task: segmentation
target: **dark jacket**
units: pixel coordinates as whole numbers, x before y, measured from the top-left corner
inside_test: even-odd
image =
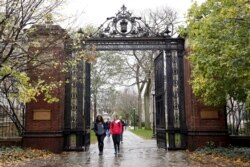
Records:
[[[122,119],[121,121],[122,125],[122,133],[124,131],[125,123]]]
[[[97,124],[99,123],[95,122],[94,125],[94,131],[97,136],[98,129],[96,128],[98,128]],[[104,134],[102,135],[106,135],[107,128],[105,123],[103,123],[104,129]]]
[[[106,124],[105,125],[107,130],[110,129],[110,123],[112,122],[108,121],[104,123]]]

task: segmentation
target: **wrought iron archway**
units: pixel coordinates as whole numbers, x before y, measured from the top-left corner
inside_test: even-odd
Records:
[[[162,33],[154,33],[146,23],[142,21],[141,17],[134,17],[130,11],[123,5],[120,11],[113,17],[109,17],[89,39],[82,39],[82,49],[87,49],[95,45],[96,51],[112,51],[135,50],[159,50],[160,54],[155,59],[155,86],[156,120],[156,130],[157,146],[161,148],[177,149],[186,148],[186,125],[184,105],[184,85],[183,66],[184,44],[184,39],[180,38],[174,38],[169,35],[170,31],[168,29]],[[85,125],[83,130],[79,127],[83,127],[81,123],[81,119],[77,120],[78,128],[72,129],[70,125],[70,121],[71,113],[66,111],[67,118],[65,128],[68,135],[72,133],[81,134],[84,136],[78,135],[79,147],[89,145],[90,131],[90,64],[86,62],[84,66],[85,68],[85,91],[79,90],[80,92],[84,93],[84,112],[80,110],[75,114],[81,117],[81,113],[84,113]],[[81,96],[77,97],[77,104],[81,106],[82,101]],[[72,88],[67,88],[69,97]],[[84,68],[80,67],[78,68],[82,69]]]

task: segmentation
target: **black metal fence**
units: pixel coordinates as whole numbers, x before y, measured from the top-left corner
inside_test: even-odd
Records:
[[[244,104],[239,104],[242,106],[236,105],[234,106],[236,107],[231,108],[231,110],[228,109],[227,114],[227,119],[228,131],[230,136],[250,136],[250,111],[247,109],[246,109]]]
[[[17,128],[16,127],[15,123],[12,121],[8,113],[11,113],[9,108],[8,107],[4,107],[0,106],[0,137],[1,139],[15,137],[19,137],[21,135]],[[15,113],[17,116],[21,124],[24,125],[24,110],[23,106],[19,106],[15,108]]]

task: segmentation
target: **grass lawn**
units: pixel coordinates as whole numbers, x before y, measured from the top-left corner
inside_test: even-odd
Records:
[[[91,144],[95,144],[97,141],[97,139],[94,131],[92,129],[91,132],[90,138]]]
[[[152,139],[152,137],[153,131],[151,130],[139,129],[133,130],[135,129],[129,129],[131,132],[135,134],[144,139]]]
[[[133,128],[130,128],[132,129],[128,129],[133,133],[144,139],[152,139],[152,137],[153,131],[151,130],[145,130],[144,128],[142,129],[138,129],[136,128],[135,132]],[[176,145],[180,144],[181,141],[180,134],[175,134],[175,143]],[[168,135],[166,132],[166,141],[168,144]]]

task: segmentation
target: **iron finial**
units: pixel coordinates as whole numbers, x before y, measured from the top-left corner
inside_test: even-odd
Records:
[[[166,29],[164,32],[164,36],[169,37],[171,32],[169,29],[168,25]]]
[[[121,8],[122,11],[126,11],[127,9],[127,8],[123,3],[123,6]]]

